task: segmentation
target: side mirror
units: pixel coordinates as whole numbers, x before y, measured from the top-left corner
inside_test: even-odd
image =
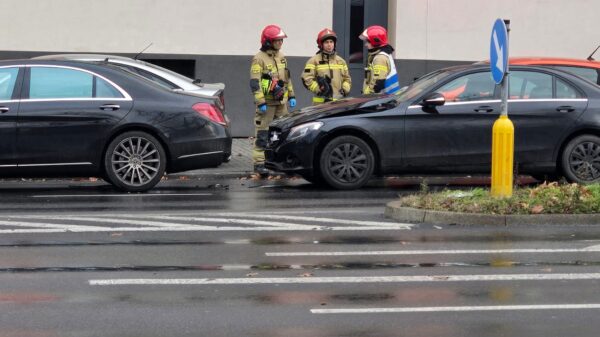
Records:
[[[425,107],[430,107],[441,106],[445,104],[445,98],[442,94],[435,92],[425,96],[420,104],[421,105]]]

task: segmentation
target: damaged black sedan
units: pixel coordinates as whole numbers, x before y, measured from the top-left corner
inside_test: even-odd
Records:
[[[299,175],[314,183],[323,183],[338,189],[353,189],[362,187],[374,175],[407,174],[457,174],[490,173],[491,159],[492,125],[501,112],[500,87],[492,80],[488,66],[470,65],[443,69],[429,74],[404,89],[397,95],[373,95],[345,99],[296,111],[289,117],[274,121],[270,126],[268,146],[266,152],[266,167],[272,170]],[[573,74],[553,69],[529,66],[511,66],[508,113],[515,127],[515,165],[519,173],[530,174],[536,177],[556,177],[563,175],[570,181],[581,183],[600,182],[600,87]]]

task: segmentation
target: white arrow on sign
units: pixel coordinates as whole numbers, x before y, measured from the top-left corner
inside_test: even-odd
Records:
[[[497,36],[497,32],[494,30],[493,34],[493,38],[495,46],[497,57],[497,59],[496,66],[499,70],[504,71],[503,57],[503,47],[500,46],[499,43]]]

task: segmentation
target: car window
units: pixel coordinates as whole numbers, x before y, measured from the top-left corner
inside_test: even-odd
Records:
[[[509,78],[509,99],[551,99],[553,96],[552,91],[553,87],[552,83],[553,79],[551,75],[537,72],[525,71],[511,71]]]
[[[593,82],[594,83],[599,84],[598,71],[598,69],[580,67],[570,66],[552,66],[555,68],[573,73],[579,76],[589,80]]]
[[[142,76],[152,81],[161,85],[162,86],[172,90],[175,89],[180,89],[179,87],[166,80],[147,71],[142,69],[136,68],[136,71]]]
[[[579,98],[583,97],[579,91],[564,81],[560,79],[556,79],[556,98],[563,99],[575,98]]]
[[[437,83],[449,75],[451,73],[444,71],[435,71],[425,75],[415,81],[415,82],[408,86],[403,88],[397,93],[398,97],[397,98],[399,102],[404,101],[411,100],[421,94],[424,90],[429,89],[433,84]]]
[[[139,60],[136,61],[147,66],[155,69],[159,71],[165,72],[184,81],[188,82],[193,83],[194,80],[188,77],[178,73],[165,68],[151,63]]]
[[[466,75],[453,80],[443,86],[436,91],[444,96],[447,102],[474,101],[494,99],[494,94],[496,85],[489,72],[480,72]]]
[[[96,84],[95,88],[96,92],[94,96],[94,97],[99,98],[123,98],[123,95],[112,85],[106,81],[101,78],[97,77],[95,77]]]
[[[12,97],[19,69],[17,68],[0,68],[0,100],[10,100]]]
[[[46,99],[69,98],[93,98],[93,75],[88,73],[72,69],[48,67],[32,67],[30,75],[30,88],[29,95],[31,99]]]

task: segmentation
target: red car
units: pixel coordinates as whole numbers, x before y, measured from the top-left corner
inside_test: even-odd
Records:
[[[510,58],[509,64],[514,65],[538,65],[547,66],[571,72],[577,75],[587,79],[599,85],[600,85],[600,62],[592,60],[580,59],[559,58],[541,57],[520,57],[516,58]]]
[[[509,65],[530,65],[547,66],[573,73],[594,83],[600,85],[600,62],[593,60],[591,56],[587,59],[555,58],[556,57],[517,57],[509,59]],[[452,102],[461,101],[461,96],[465,88],[464,84],[457,83],[456,87],[444,92],[440,92],[444,97],[446,101]],[[484,97],[493,95],[493,92],[479,92],[479,96]],[[478,62],[475,64],[480,64],[489,63],[489,59],[485,61]],[[508,97],[512,99],[517,97]]]

